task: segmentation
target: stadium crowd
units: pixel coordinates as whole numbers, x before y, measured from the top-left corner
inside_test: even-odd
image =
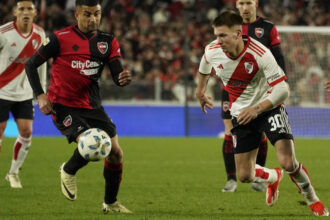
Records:
[[[109,1],[103,0],[102,5],[104,10],[101,26],[101,30],[113,32],[121,45],[121,51],[125,61],[124,66],[133,72],[134,78],[134,83],[123,91],[116,88],[108,76],[109,69],[104,70],[104,77],[101,83],[103,99],[156,99],[185,101],[185,93],[190,101],[194,97],[192,89],[195,82],[195,76],[198,71],[199,60],[203,53],[204,46],[214,38],[209,22],[223,10],[235,8],[235,0],[148,0],[144,1],[134,0],[127,0]],[[291,102],[298,105],[303,97],[301,91],[307,83],[315,84],[315,93],[319,92],[317,86],[320,79],[330,78],[330,47],[329,34],[316,40],[308,38],[299,34],[287,34],[282,36],[281,42],[287,64],[289,83],[293,93],[300,94]],[[309,26],[330,26],[330,2],[326,0],[280,0],[276,1],[264,0],[259,0],[258,15],[268,19],[277,25],[284,26],[300,25]],[[54,31],[75,23],[75,19],[73,15],[74,0],[39,0],[37,5],[40,9],[38,18],[36,23],[45,28],[46,32]],[[5,23],[13,18],[11,13],[14,1],[10,0],[5,3],[0,3],[0,24]],[[213,80],[214,90],[220,91],[221,83]],[[220,99],[219,92],[213,92],[215,99]],[[318,95],[312,95],[311,100],[317,102]],[[303,44],[307,41],[315,42],[315,44]],[[156,89],[160,85],[160,90]]]

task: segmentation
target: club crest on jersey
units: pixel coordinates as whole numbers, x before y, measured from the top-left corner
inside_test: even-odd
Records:
[[[106,42],[98,42],[97,45],[98,50],[103,54],[105,54],[107,52],[108,48],[108,43]]]
[[[63,125],[66,127],[69,127],[72,123],[72,117],[73,116],[69,115],[68,116],[67,115],[63,121]]]
[[[245,71],[249,74],[251,74],[253,70],[253,62],[244,62]]]
[[[260,38],[263,37],[264,33],[264,29],[262,28],[255,28],[255,33],[256,37]]]
[[[229,110],[229,108],[230,102],[228,101],[224,101],[222,104],[223,111],[225,112]]]
[[[34,39],[32,41],[32,45],[35,51],[37,48],[39,43],[38,40]]]

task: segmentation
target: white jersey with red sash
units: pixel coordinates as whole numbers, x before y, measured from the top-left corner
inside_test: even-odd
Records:
[[[42,28],[34,24],[30,34],[24,35],[18,30],[15,21],[13,21],[1,26],[0,27],[0,99],[3,99],[13,101],[22,101],[34,98],[33,97],[33,93],[25,72],[25,65],[29,58],[37,51],[41,44],[45,39],[45,34]],[[38,70],[44,90],[46,85],[46,62]]]
[[[267,98],[267,97],[271,92],[274,85],[286,79],[286,77],[283,71],[278,65],[271,52],[263,45],[259,42],[249,37],[248,36],[243,51],[234,59],[225,54],[216,40],[206,46],[204,55],[200,63],[199,72],[203,74],[210,74],[213,67],[214,68],[217,76],[221,77],[224,85],[229,94],[230,106],[231,115],[237,117],[241,110],[245,108],[256,104]]]

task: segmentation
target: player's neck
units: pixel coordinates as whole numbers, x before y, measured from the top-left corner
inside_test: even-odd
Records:
[[[228,55],[232,58],[237,58],[244,49],[244,42],[242,39],[238,44],[234,51],[230,52],[228,52]]]
[[[249,24],[254,23],[257,19],[256,15],[255,17],[247,18],[243,19],[243,23]]]
[[[32,27],[33,25],[32,23],[28,24],[27,24],[16,23],[17,29],[23,34],[27,34],[31,32],[32,31]]]

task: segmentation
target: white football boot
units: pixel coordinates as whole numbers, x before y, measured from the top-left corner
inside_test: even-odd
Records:
[[[8,173],[5,178],[7,182],[8,181],[9,182],[11,187],[14,188],[22,188],[22,185],[19,178],[18,174],[10,173]]]
[[[65,163],[63,163],[60,168],[61,185],[61,189],[64,196],[68,199],[74,201],[72,200],[76,200],[77,196],[77,192],[76,177],[75,175],[71,175],[65,172],[63,168],[64,168]]]
[[[237,182],[235,180],[231,179],[229,180],[228,180],[225,186],[222,190],[222,192],[235,192],[237,188]]]
[[[109,204],[103,203],[102,208],[104,214],[111,212],[128,213],[133,213],[117,201],[111,204]]]

